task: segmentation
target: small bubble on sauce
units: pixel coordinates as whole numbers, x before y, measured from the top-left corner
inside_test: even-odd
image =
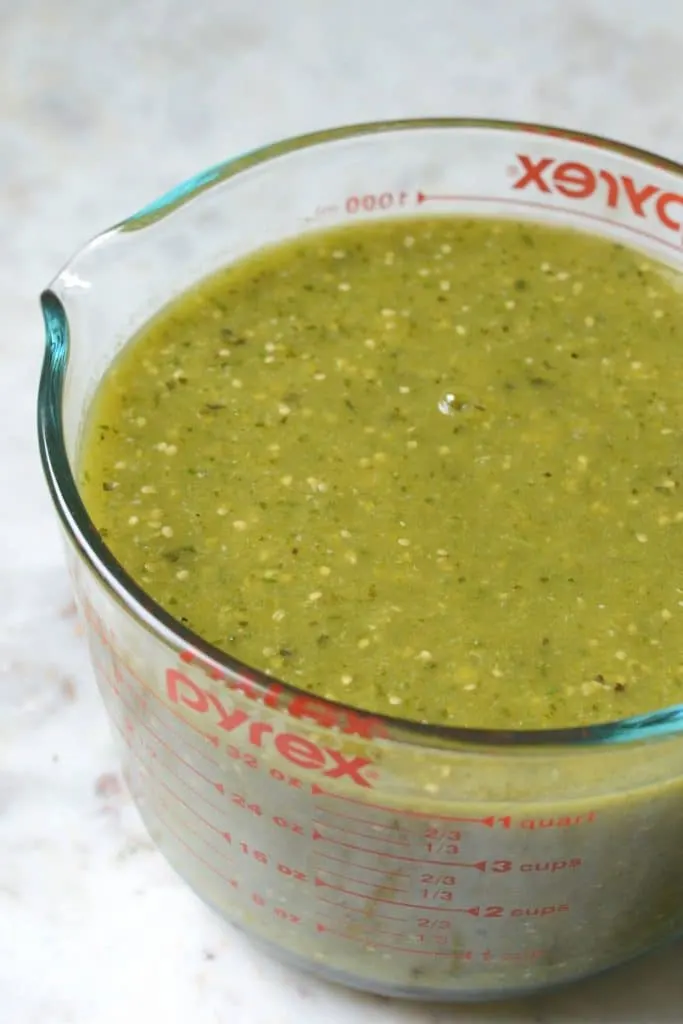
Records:
[[[447,392],[439,399],[438,408],[441,413],[445,415],[453,415],[462,408],[462,404],[453,392]]]

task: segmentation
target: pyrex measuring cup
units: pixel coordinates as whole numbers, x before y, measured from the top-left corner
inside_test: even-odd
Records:
[[[683,169],[669,162],[594,138],[534,126],[472,121],[426,121],[362,126],[291,140],[213,168],[91,242],[62,270],[43,297],[47,347],[39,400],[39,433],[45,472],[66,536],[69,565],[87,629],[96,675],[121,747],[126,776],[150,832],[168,859],[204,901],[283,958],[349,985],[392,995],[449,999],[482,999],[527,992],[601,971],[683,931],[683,708],[588,729],[525,733],[438,729],[373,716],[306,695],[246,667],[192,635],[153,602],[115,560],[84,510],[73,475],[84,418],[97,383],[127,339],[172,297],[214,270],[267,243],[347,220],[444,212],[505,216],[578,226],[642,248],[682,270]]]

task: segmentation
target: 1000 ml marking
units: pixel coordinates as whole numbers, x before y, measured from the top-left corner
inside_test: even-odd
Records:
[[[305,222],[313,222],[337,217],[344,214],[352,217],[360,214],[377,213],[385,213],[391,210],[402,209],[413,204],[415,200],[412,194],[404,190],[389,190],[374,192],[368,192],[348,195],[339,203],[330,203],[320,204],[316,206],[311,216],[304,218]]]
[[[344,205],[346,213],[352,215],[363,212],[387,211],[395,207],[403,207],[408,203],[409,194],[403,190],[398,192],[386,191],[379,193],[368,193],[361,195],[351,195],[346,198]]]

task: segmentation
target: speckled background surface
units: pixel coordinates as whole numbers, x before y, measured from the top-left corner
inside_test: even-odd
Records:
[[[88,238],[204,165],[277,137],[336,123],[395,116],[474,114],[541,120],[596,131],[683,158],[683,12],[677,0],[564,2],[427,0],[413,6],[376,0],[160,1],[103,5],[97,0],[72,0],[59,6],[42,0],[0,1],[0,296],[3,309],[0,497],[0,1017],[9,1024],[113,1024],[163,1021],[167,1024],[290,1024],[304,1020],[391,1022],[590,1022],[659,1024],[683,1019],[683,946],[674,947],[622,971],[556,995],[497,1007],[444,1008],[402,1005],[345,993],[280,967],[253,951],[238,934],[222,927],[177,880],[151,846],[119,778],[114,746],[96,693],[69,592],[57,528],[42,481],[34,434],[34,409],[43,333],[36,295],[70,254]]]

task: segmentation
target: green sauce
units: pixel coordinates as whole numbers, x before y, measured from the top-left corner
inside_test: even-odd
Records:
[[[571,231],[507,221],[443,217],[367,223],[298,238],[230,267],[171,304],[128,345],[100,384],[83,444],[80,486],[89,512],[120,563],[167,611],[220,649],[298,687],[363,708],[432,723],[496,728],[557,727],[615,719],[682,701],[683,663],[679,636],[683,607],[683,515],[680,443],[683,384],[683,292],[672,271],[619,244]]]

